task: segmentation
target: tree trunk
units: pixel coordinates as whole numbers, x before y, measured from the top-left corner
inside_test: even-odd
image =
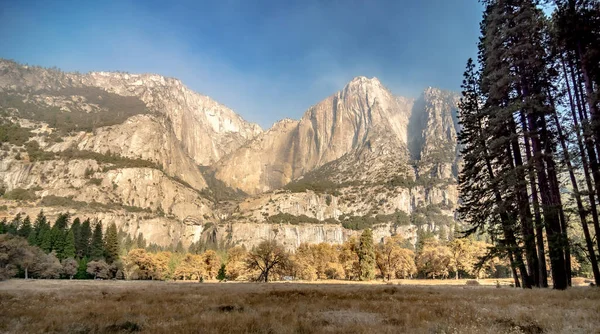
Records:
[[[537,134],[533,133],[531,136],[534,160],[542,201],[544,218],[548,243],[549,253],[551,261],[553,283],[554,289],[566,289],[567,285],[567,281],[565,267],[565,258],[563,240],[563,233],[560,219],[558,202],[549,178],[546,172],[542,158],[544,154],[540,140]],[[527,116],[530,129],[537,129],[538,125],[534,115],[530,114]]]
[[[578,104],[578,109],[580,122],[583,132],[583,136],[592,174],[594,181],[596,197],[600,198],[600,166],[598,162],[598,157],[595,151],[596,143],[594,143],[594,137],[592,133],[587,115],[586,106],[584,100],[585,100],[582,87],[580,87],[580,83],[576,78],[574,71],[571,72],[574,89]]]
[[[553,117],[559,137],[559,141],[563,150],[564,160],[566,164],[573,189],[573,193],[576,200],[579,215],[583,230],[590,261],[595,280],[597,285],[600,286],[600,272],[595,254],[591,237],[588,226],[585,208],[582,201],[577,181],[571,161],[570,155],[566,143],[566,139],[563,133],[561,124],[558,118],[556,110],[553,106]],[[554,105],[553,100],[552,105]]]
[[[526,157],[528,166],[528,174],[532,196],[532,202],[534,210],[535,226],[535,230],[537,249],[539,273],[539,281],[537,285],[539,287],[548,287],[548,276],[545,259],[545,254],[543,232],[543,222],[541,216],[539,200],[535,177],[535,171],[532,165],[532,157],[527,124],[524,113],[521,109],[520,116],[520,120],[523,128]]]
[[[523,170],[523,162],[514,119],[510,116],[509,123],[510,131],[513,135],[511,142],[512,155],[514,164],[514,169],[517,181],[516,187],[517,199],[517,206],[519,213],[519,217],[521,221],[521,228],[523,236],[523,240],[527,262],[528,271],[530,276],[534,281],[529,284],[539,286],[540,284],[540,275],[537,251],[536,248],[533,224],[533,219],[530,208],[525,174]]]
[[[594,165],[597,171],[598,167],[595,153],[593,148],[590,144],[585,135],[586,131],[583,125],[584,119],[584,107],[579,95],[579,89],[571,62],[570,64],[571,70],[571,78],[573,85],[575,100],[579,116],[581,122],[578,124],[578,118],[574,107],[571,108],[571,111],[578,139],[578,144],[582,159],[582,162],[586,179],[586,183],[588,190],[588,195],[590,207],[592,213],[594,230],[596,235],[597,246],[600,251],[600,219],[598,216],[598,212],[595,197],[600,198],[599,194],[600,186],[600,178],[599,173],[594,172]],[[567,69],[563,59],[563,70],[566,76]],[[583,133],[583,140],[580,132],[579,132],[577,128],[581,128]],[[590,168],[594,182],[593,186],[590,176]],[[568,89],[570,99],[572,100],[571,91],[572,90]],[[589,164],[585,157],[586,151],[589,159]],[[569,81],[566,77],[567,89],[569,86]]]
[[[25,278],[27,281],[28,277],[28,267],[25,267]]]
[[[509,256],[510,266],[511,266],[512,274],[515,283],[515,287],[520,288],[521,286],[518,276],[517,270],[516,269],[516,265],[514,260],[513,255],[511,250],[508,251]]]
[[[580,127],[577,114],[575,107],[581,112],[581,106],[577,90],[576,84],[574,84],[575,94],[575,99],[576,103],[574,103],[567,72],[567,69],[563,58],[562,65],[564,74],[571,108],[570,107],[577,138],[578,147],[580,152],[588,193],[588,198],[593,220],[594,228],[597,236],[600,235],[600,226],[595,197],[595,193],[590,174],[590,168],[587,160],[582,137],[580,131]],[[574,82],[575,77],[571,71],[571,78]],[[597,238],[598,243],[598,247],[600,250],[600,239]]]
[[[531,280],[524,263],[521,250],[517,243],[514,231],[509,214],[504,207],[501,192],[493,182],[491,185],[495,200],[500,210],[500,217],[502,230],[509,255],[516,283],[520,287],[516,268],[518,268],[525,288],[531,288]],[[485,143],[480,143],[484,149],[483,153],[486,165],[486,167],[490,180],[494,180],[495,176],[488,150]],[[510,153],[510,147],[508,147],[506,152]],[[479,127],[483,129],[482,123]]]
[[[600,143],[600,130],[599,126],[600,122],[600,114],[599,116],[594,99],[594,94],[593,85],[590,79],[589,74],[588,67],[582,52],[581,44],[578,40],[577,47],[577,51],[579,55],[581,66],[581,72],[584,79],[584,85],[586,90],[587,102],[590,111],[591,117],[592,129],[594,137],[596,144]]]

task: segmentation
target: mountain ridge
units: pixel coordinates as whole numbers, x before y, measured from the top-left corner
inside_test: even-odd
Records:
[[[41,207],[50,212],[77,207],[93,217],[108,217],[127,233],[151,235],[153,243],[166,244],[182,241],[186,244],[211,236],[250,246],[257,244],[257,236],[278,238],[289,248],[296,248],[300,242],[341,242],[355,233],[347,226],[370,226],[377,220],[383,224],[375,230],[379,237],[397,233],[396,212],[421,215],[425,207],[434,206],[445,218],[426,217],[426,224],[403,229],[408,238],[416,238],[417,230],[423,228],[434,231],[450,226],[457,197],[454,172],[458,167],[454,114],[458,95],[432,88],[427,89],[416,99],[396,96],[376,78],[356,77],[337,92],[312,106],[297,120],[283,118],[264,131],[214,100],[190,90],[178,80],[157,75],[104,72],[81,74],[20,66],[14,62],[0,61],[0,106],[4,123],[31,133],[26,141],[2,143],[3,158],[0,164],[0,180],[8,192],[21,189],[32,194],[33,201],[0,200],[7,206],[7,213]],[[333,235],[324,239],[312,233],[320,233],[316,226],[332,219],[338,225],[326,227]],[[305,236],[295,238],[278,234],[275,229]],[[54,114],[68,123],[50,123]],[[291,219],[300,223],[283,230]],[[130,109],[138,105],[140,100],[147,109]],[[58,198],[47,196],[55,193],[64,195]],[[101,203],[82,207],[80,203]]]

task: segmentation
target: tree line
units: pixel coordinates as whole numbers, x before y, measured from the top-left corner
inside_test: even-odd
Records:
[[[420,233],[415,245],[398,235],[376,242],[370,229],[365,229],[359,238],[351,238],[342,244],[301,244],[294,252],[286,251],[284,247],[271,240],[264,241],[251,249],[238,246],[200,241],[193,243],[186,249],[181,242],[168,248],[147,243],[142,234],[134,237],[117,229],[115,223],[109,224],[104,231],[101,222],[82,221],[67,214],[60,214],[51,225],[41,210],[33,223],[29,217],[18,214],[10,221],[0,220],[0,253],[9,255],[0,259],[0,278],[14,277],[100,279],[189,280],[201,281],[209,279],[252,281],[289,280],[317,280],[334,279],[355,280],[423,278],[463,278],[506,277],[511,274],[506,260],[499,257],[485,257],[487,250],[491,245],[470,238],[446,240],[435,237],[433,233]]]
[[[0,261],[0,279],[20,275],[27,279],[30,275],[39,278],[56,278],[63,277],[84,279],[92,277],[101,268],[111,272],[113,277],[122,277],[122,264],[120,260],[120,244],[118,232],[115,224],[110,224],[104,232],[100,221],[93,223],[88,219],[82,222],[78,217],[72,220],[68,213],[60,213],[52,225],[41,210],[33,222],[28,215],[24,217],[22,213],[18,213],[10,222],[4,219],[0,222],[0,247],[7,256]]]
[[[600,246],[600,226],[598,214],[598,200],[600,196],[600,127],[599,100],[600,68],[600,2],[592,0],[560,0],[548,1],[526,0],[483,0],[484,9],[477,62],[469,59],[464,76],[462,98],[459,105],[460,135],[464,167],[459,176],[460,205],[459,217],[470,226],[466,234],[487,233],[495,244],[488,253],[508,257],[517,287],[548,287],[550,279],[555,290],[570,287],[574,269],[573,254],[590,263],[596,285],[600,284],[598,261]],[[551,17],[547,17],[541,8],[542,4],[554,7]]]

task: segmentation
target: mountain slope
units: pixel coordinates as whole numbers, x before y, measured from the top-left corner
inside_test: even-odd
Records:
[[[412,100],[394,97],[376,78],[357,77],[342,90],[309,109],[298,122],[289,121],[275,124],[271,131],[267,131],[222,160],[216,166],[217,171],[216,176],[230,186],[254,194],[279,188],[310,171],[327,163],[338,159],[352,151],[365,147],[371,139],[385,133],[396,147],[407,146],[407,126],[410,115]],[[244,165],[245,169],[237,168]]]
[[[283,119],[264,132],[256,125],[248,123],[229,109],[207,97],[191,91],[177,80],[156,75],[97,72],[88,74],[68,73],[0,60],[0,138],[8,138],[1,144],[0,185],[7,193],[0,201],[0,216],[23,211],[30,214],[42,208],[51,215],[66,210],[106,222],[116,222],[119,227],[132,235],[142,232],[150,242],[165,245],[210,238],[251,247],[264,238],[275,238],[291,249],[303,242],[341,242],[363,228],[372,227],[377,239],[400,232],[415,242],[417,231],[424,229],[442,236],[454,230],[454,211],[457,201],[456,174],[460,164],[456,139],[456,94],[430,88],[416,99],[395,96],[375,78],[357,77],[338,92],[308,109],[300,120]],[[244,198],[241,191],[251,195]]]

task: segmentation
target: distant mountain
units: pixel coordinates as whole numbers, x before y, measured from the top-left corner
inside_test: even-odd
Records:
[[[417,100],[395,96],[375,78],[356,77],[338,92],[308,109],[300,120],[281,120],[264,132],[258,125],[246,122],[231,110],[208,97],[192,92],[178,80],[155,75],[99,72],[83,74],[20,65],[12,61],[0,60],[0,99],[2,151],[0,178],[6,193],[0,204],[7,207],[6,216],[22,211],[32,214],[41,207],[50,214],[69,209],[81,215],[111,221],[133,236],[142,232],[147,239],[158,244],[187,243],[204,238],[218,239],[250,246],[272,236],[294,249],[300,242],[341,242],[366,226],[373,227],[377,238],[400,232],[414,240],[418,229],[448,234],[454,227],[453,213],[457,202],[456,177],[460,164],[456,135],[457,94],[428,87]]]

